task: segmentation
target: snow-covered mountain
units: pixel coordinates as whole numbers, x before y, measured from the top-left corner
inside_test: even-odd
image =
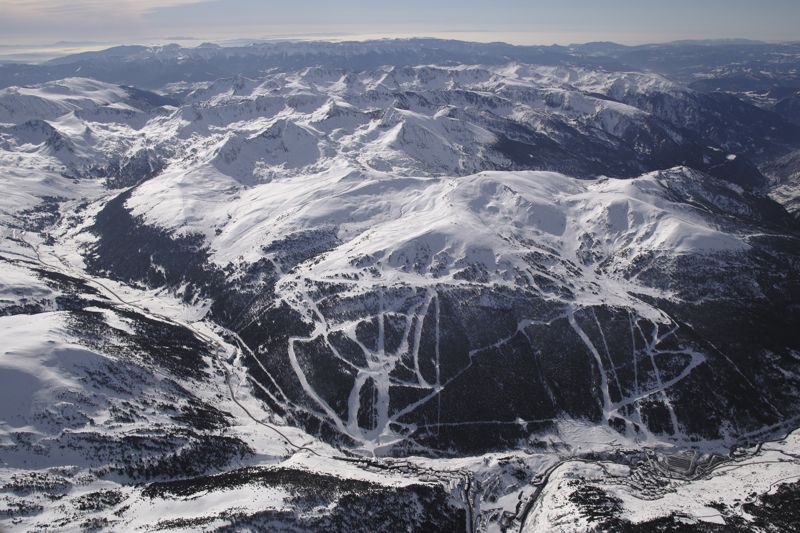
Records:
[[[128,47],[59,60],[30,72],[126,72],[177,67],[180,80],[152,78],[146,89],[74,76],[0,90],[0,339],[0,521],[10,529],[200,529],[545,531],[671,528],[681,512],[701,531],[722,527],[778,529],[792,514],[773,510],[797,495],[796,437],[783,438],[798,427],[800,250],[794,204],[800,128],[774,109],[727,93],[702,91],[668,68],[662,74],[610,64],[626,47],[593,45],[553,50],[414,40],[371,43],[276,43],[243,48]],[[222,60],[238,74],[221,77],[211,66]],[[783,457],[785,465],[760,468],[759,463]]]

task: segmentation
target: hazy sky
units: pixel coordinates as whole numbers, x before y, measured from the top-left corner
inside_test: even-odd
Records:
[[[483,41],[498,40],[524,44],[544,44],[612,40],[625,43],[635,43],[697,38],[722,38],[735,37],[770,40],[800,40],[800,0],[391,0],[0,0],[0,39],[4,45],[16,44],[51,43],[59,41],[95,41],[105,43],[144,43],[186,37],[202,40],[296,36],[327,38],[338,36],[439,36]]]

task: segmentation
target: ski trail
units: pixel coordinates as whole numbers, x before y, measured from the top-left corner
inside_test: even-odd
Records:
[[[435,301],[436,337],[435,335],[435,364],[436,384],[439,385],[441,384],[440,373],[440,302],[439,297],[437,294]]]
[[[614,409],[619,409],[645,398],[664,391],[668,389],[686,378],[694,369],[705,361],[705,357],[700,353],[687,350],[683,352],[668,352],[671,353],[684,353],[692,356],[692,360],[682,371],[679,375],[665,382],[661,383],[656,387],[647,391],[638,393],[637,395],[626,398],[613,405]]]
[[[360,392],[368,376],[363,373],[359,373],[356,378],[354,385],[351,389],[348,399],[348,419],[347,424],[348,434],[351,435],[362,433],[357,421],[360,404]]]
[[[377,316],[378,328],[377,350],[377,354],[380,359],[385,355],[385,311],[384,294],[382,290],[378,290],[379,298],[379,312]]]
[[[426,299],[422,313],[417,313],[417,322],[415,326],[415,335],[412,356],[413,354],[414,371],[420,384],[427,387],[431,387],[431,385],[423,376],[420,369],[419,360],[419,353],[421,341],[424,320],[429,312],[431,303],[436,294],[435,290],[429,289],[427,293]]]
[[[435,375],[437,388],[441,386],[440,361],[440,299],[437,293],[435,301],[435,314],[436,324],[435,347]],[[440,432],[441,412],[441,394],[437,394],[437,436]]]
[[[600,376],[600,387],[603,399],[603,411],[604,417],[607,421],[611,412],[611,403],[606,372],[602,359],[599,353],[588,336],[583,330],[577,322],[574,315],[576,310],[571,306],[567,315],[568,320],[570,324],[594,357],[597,365]]]
[[[345,365],[357,372],[361,371],[362,369],[345,358],[341,354],[330,341],[326,333],[323,338],[327,347],[331,350],[335,358]]]
[[[655,345],[658,341],[658,326],[654,325],[654,330],[650,341],[647,340],[647,336],[642,330],[637,321],[636,325],[645,343],[645,349],[650,359],[654,372],[659,390],[664,404],[668,411],[673,430],[676,435],[680,432],[678,420],[670,400],[666,392],[666,388],[662,380],[660,371],[655,358]]]
[[[388,430],[389,418],[389,395],[390,383],[389,372],[397,358],[387,358],[385,348],[385,303],[383,291],[380,291],[379,302],[380,308],[380,312],[378,316],[378,338],[376,360],[377,361],[376,370],[371,376],[375,384],[376,391],[375,400],[375,405],[370,406],[372,409],[371,417],[377,415],[377,420],[374,428],[368,432],[370,440],[374,440],[380,435]]]
[[[421,309],[424,305],[424,301],[422,301],[410,308],[406,314],[405,312],[405,325],[401,342],[396,351],[397,355],[401,356],[405,354],[410,355],[413,348],[411,345],[411,339],[412,331],[415,331],[414,326],[414,320],[418,315]]]
[[[633,365],[634,377],[634,393],[638,393],[639,389],[638,376],[638,360],[636,348],[635,336],[633,320],[630,310],[628,310],[628,317],[629,325],[631,336],[631,345]]]
[[[602,340],[604,349],[609,362],[609,367],[618,391],[620,399],[624,396],[623,390],[620,383],[614,362],[609,349],[603,329],[598,319],[594,308],[592,308],[592,314]]]
[[[352,436],[347,427],[338,415],[333,410],[315,391],[308,381],[300,365],[295,352],[295,343],[300,342],[307,342],[314,338],[291,337],[288,342],[288,352],[290,364],[306,394],[318,404],[323,410],[325,414],[334,424],[340,432]]]

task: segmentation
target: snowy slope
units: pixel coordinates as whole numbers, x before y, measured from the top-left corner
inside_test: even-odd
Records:
[[[363,280],[366,285],[405,283],[423,284],[454,281],[465,265],[474,262],[487,271],[490,283],[515,283],[529,268],[524,258],[533,242],[577,263],[579,253],[593,252],[608,271],[619,271],[642,255],[658,252],[673,254],[746,249],[746,238],[721,231],[702,211],[665,197],[673,181],[702,178],[680,169],[671,172],[649,174],[633,180],[584,181],[552,173],[486,173],[456,178],[405,178],[401,180],[366,177],[347,167],[300,179],[263,185],[244,191],[231,191],[230,203],[220,203],[225,177],[194,188],[187,183],[197,183],[197,175],[167,173],[140,186],[126,204],[135,216],[141,216],[150,224],[180,233],[204,234],[212,250],[211,259],[222,266],[238,257],[258,257],[258,251],[295,232],[299,233],[327,226],[336,230],[337,246],[298,274],[314,279],[333,279],[344,274],[361,276],[363,269],[355,266],[365,256],[385,263],[381,277]],[[591,250],[580,249],[588,237],[597,245]]]
[[[743,156],[759,154],[780,141],[777,116],[772,120],[748,108],[731,104],[726,108],[656,74],[596,71],[578,67],[545,67],[513,63],[501,66],[457,66],[384,67],[362,71],[315,68],[271,72],[258,79],[240,77],[162,89],[174,97],[77,78],[28,87],[3,89],[0,93],[0,123],[6,123],[6,146],[19,151],[37,149],[55,157],[73,176],[120,173],[120,163],[144,152],[161,167],[173,156],[185,162],[200,157],[241,183],[250,184],[285,176],[315,173],[344,158],[352,167],[401,175],[465,175],[484,170],[555,170],[579,177],[606,175],[630,177],[651,170],[686,164],[739,183],[758,184],[760,177]],[[53,127],[46,136],[30,130]],[[727,159],[729,153],[741,151],[740,159]],[[53,143],[65,148],[54,154]]]
[[[0,330],[5,341],[0,358],[1,393],[0,438],[1,524],[16,530],[60,530],[152,528],[154,524],[191,531],[199,522],[220,527],[244,522],[260,528],[278,518],[297,527],[319,527],[320,523],[348,523],[354,519],[362,492],[369,489],[372,509],[383,508],[390,517],[392,503],[402,499],[429,510],[416,516],[400,512],[396,519],[415,527],[465,523],[456,510],[443,507],[453,481],[458,484],[461,475],[444,471],[422,483],[414,465],[390,475],[370,472],[366,464],[351,461],[294,428],[284,426],[254,398],[246,374],[236,359],[237,349],[211,324],[188,320],[199,311],[167,298],[115,286],[112,281],[73,276],[58,256],[48,255],[45,260],[22,240],[7,242],[2,251],[3,296]],[[330,511],[323,516],[301,498],[311,494],[327,502]],[[197,475],[195,482],[172,485],[169,479]],[[197,496],[205,487],[216,487],[208,497]]]
[[[393,445],[404,437],[393,428],[401,414],[388,416],[387,403],[398,383],[396,374],[412,356],[416,376],[407,383],[435,397],[440,387],[419,371],[421,324],[413,325],[440,304],[437,295],[451,291],[475,291],[491,306],[498,293],[519,291],[522,298],[542,301],[571,317],[576,310],[603,307],[622,309],[652,323],[656,330],[673,327],[674,319],[650,298],[681,302],[685,296],[659,279],[637,279],[643,265],[708,255],[710,260],[749,253],[751,237],[763,230],[742,222],[732,231],[728,218],[747,219],[753,206],[738,187],[680,168],[629,179],[578,180],[554,173],[485,173],[455,178],[401,178],[370,177],[345,167],[305,178],[273,182],[241,190],[227,188],[227,177],[208,172],[201,187],[195,173],[168,172],[138,187],[125,204],[133,216],[178,235],[204,236],[210,262],[222,268],[233,263],[239,270],[267,259],[274,267],[274,305],[286,305],[311,326],[309,335],[288,340],[288,358],[312,402],[339,430],[366,447]],[[352,339],[366,355],[366,364],[348,360],[353,377],[346,413],[332,407],[333,397],[321,397],[296,353],[297,344],[321,341],[340,357],[332,335]],[[689,344],[674,352],[688,356],[672,380],[657,376],[652,390],[613,400],[606,389],[603,410],[605,418],[616,416],[628,405],[682,381],[709,359]],[[390,313],[403,324],[400,345],[371,347],[359,331],[374,313],[356,302],[382,298],[380,314]],[[378,403],[384,410],[375,427],[366,432],[356,419],[362,412],[358,396],[368,381],[378,386]],[[514,326],[519,332],[536,323],[557,320],[557,311],[547,319],[520,316]],[[317,239],[317,249],[301,249],[304,234]],[[593,343],[576,322],[570,324],[593,351]],[[702,203],[713,197],[720,212],[711,215]],[[292,245],[295,241],[301,261],[291,261]],[[494,342],[479,334],[469,342]],[[247,327],[262,323],[256,314]],[[595,351],[601,369],[605,365]]]
[[[765,529],[787,518],[770,510],[796,493],[796,438],[779,439],[796,428],[800,410],[800,338],[797,334],[800,254],[796,220],[763,193],[767,182],[755,166],[795,141],[779,116],[726,95],[699,92],[658,73],[503,59],[464,44],[411,42],[362,44],[279,43],[242,49],[161,47],[116,49],[83,58],[89,72],[97,60],[112,72],[123,62],[180,69],[185,79],[152,92],[79,77],[0,90],[0,525],[11,530],[243,529],[417,531],[594,530],[666,526],[681,512],[700,530],[712,523]],[[233,65],[274,63],[220,79],[211,66],[221,58]],[[407,65],[408,50],[432,61]],[[435,64],[456,52],[461,63]]]

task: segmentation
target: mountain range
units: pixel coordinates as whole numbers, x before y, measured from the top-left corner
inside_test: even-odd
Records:
[[[800,368],[800,197],[799,44],[690,42],[629,47],[608,43],[541,48],[415,39],[351,43],[279,42],[237,47],[127,46],[69,56],[36,65],[0,64],[0,339],[0,523],[13,530],[146,530],[503,531],[776,531],[796,529]]]

